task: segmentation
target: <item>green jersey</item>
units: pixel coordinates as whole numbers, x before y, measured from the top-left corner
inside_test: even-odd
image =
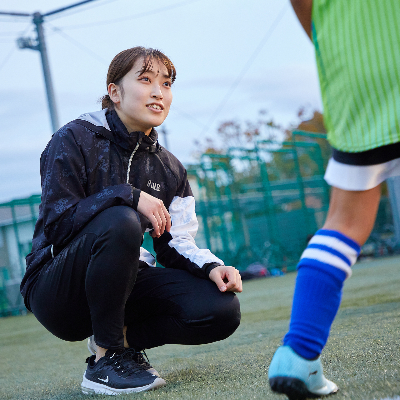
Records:
[[[346,152],[361,152],[400,141],[400,0],[314,0],[312,16],[313,22],[313,40],[315,48],[324,110],[324,119],[328,134],[328,140],[334,148]]]

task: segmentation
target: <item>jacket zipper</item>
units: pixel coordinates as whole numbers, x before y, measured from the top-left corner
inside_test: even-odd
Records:
[[[138,142],[136,146],[131,154],[128,165],[127,174],[127,182],[129,185],[129,177],[131,165],[133,157],[137,150],[140,144],[138,140]]]

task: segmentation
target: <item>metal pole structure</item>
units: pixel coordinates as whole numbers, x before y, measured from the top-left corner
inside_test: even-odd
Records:
[[[14,16],[17,17],[29,17],[32,15],[28,13],[11,12],[6,12],[0,11],[0,15]]]
[[[84,0],[77,3],[75,3],[71,5],[54,10],[46,13],[42,16],[46,16],[45,17],[59,13],[84,4],[89,3],[96,0]]]
[[[51,76],[45,41],[44,31],[43,29],[44,17],[50,16],[96,0],[83,0],[83,1],[42,14],[39,12],[35,12],[34,14],[14,12],[6,12],[0,11],[0,15],[4,15],[26,17],[34,16],[32,21],[35,25],[37,33],[36,43],[30,38],[17,38],[17,44],[20,49],[28,48],[34,50],[36,50],[40,52],[47,97],[53,132],[57,131],[59,127],[59,122],[55,98]]]
[[[55,132],[60,128],[59,122],[56,104],[54,91],[51,76],[46,46],[43,28],[43,22],[44,22],[42,14],[38,12],[33,14],[33,23],[35,24],[37,33],[37,50],[40,52],[44,77],[47,96],[48,104],[51,120],[53,132]]]

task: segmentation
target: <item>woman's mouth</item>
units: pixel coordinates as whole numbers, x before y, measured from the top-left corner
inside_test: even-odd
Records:
[[[163,110],[163,109],[162,105],[153,103],[148,105],[145,107],[155,110],[161,110],[159,111]]]

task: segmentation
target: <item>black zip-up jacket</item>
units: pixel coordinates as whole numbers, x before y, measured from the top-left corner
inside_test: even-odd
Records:
[[[42,268],[69,243],[86,224],[105,209],[118,205],[126,205],[136,210],[141,190],[161,199],[171,215],[172,226],[170,232],[165,231],[161,237],[153,239],[153,246],[159,263],[163,266],[187,270],[198,276],[207,277],[211,268],[224,263],[208,250],[197,248],[194,239],[198,226],[195,210],[195,203],[184,167],[175,157],[158,143],[156,130],[152,130],[148,137],[142,132],[128,133],[115,111],[102,111],[85,114],[61,128],[55,133],[42,154],[40,162],[42,193],[38,219],[35,228],[32,244],[32,252],[26,257],[27,269],[21,284],[21,292],[29,309],[27,293],[38,277]],[[140,259],[151,266],[155,266],[155,258],[141,247]],[[142,224],[142,233],[152,228],[147,218],[139,213]]]

